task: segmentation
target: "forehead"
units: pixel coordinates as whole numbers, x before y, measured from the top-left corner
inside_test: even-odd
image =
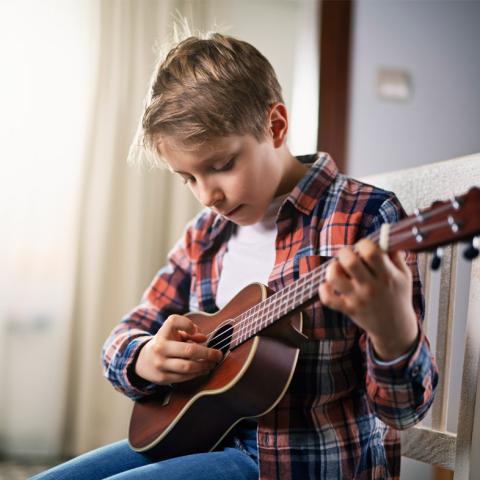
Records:
[[[158,146],[160,152],[171,169],[177,171],[183,171],[189,169],[195,169],[224,160],[230,155],[242,147],[244,138],[235,136],[217,138],[207,141],[199,145],[191,146],[187,146],[171,138],[163,138],[159,141]]]

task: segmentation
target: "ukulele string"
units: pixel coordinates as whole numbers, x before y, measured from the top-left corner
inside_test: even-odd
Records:
[[[251,320],[263,315],[269,306],[276,301],[276,296],[280,296],[280,292],[284,294],[286,289],[283,289],[273,294],[265,300],[247,310],[237,317],[232,320],[232,325],[210,339],[210,342],[215,341],[209,348],[216,348],[221,350],[228,344],[231,332],[236,329],[239,332],[247,327]],[[326,269],[330,263],[337,258],[331,258],[318,269],[313,271],[310,280],[316,280],[319,284],[323,282],[326,274]],[[405,232],[397,233],[395,237],[392,237],[392,241],[388,247],[394,249],[394,247],[400,244],[405,240],[412,236],[411,230],[406,230]],[[429,233],[449,224],[445,222],[438,222],[426,227],[422,228],[422,233]],[[396,228],[392,227],[389,233],[393,234],[404,229],[410,224],[415,223],[414,217],[412,222],[406,221]],[[378,231],[366,237],[374,241],[378,241],[380,235]],[[264,303],[257,311],[253,312],[254,308]],[[207,334],[207,336],[214,332],[213,330]],[[424,218],[429,218],[424,215]],[[321,278],[314,278],[318,276]]]

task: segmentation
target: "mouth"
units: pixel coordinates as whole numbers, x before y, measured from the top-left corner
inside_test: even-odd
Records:
[[[239,205],[227,213],[223,214],[222,215],[226,217],[230,217],[234,215],[241,209],[243,205]]]

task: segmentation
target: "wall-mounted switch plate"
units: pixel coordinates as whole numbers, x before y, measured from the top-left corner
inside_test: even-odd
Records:
[[[380,98],[385,100],[402,101],[406,101],[410,100],[413,94],[412,83],[410,73],[404,70],[391,68],[380,68],[377,72],[377,93]]]

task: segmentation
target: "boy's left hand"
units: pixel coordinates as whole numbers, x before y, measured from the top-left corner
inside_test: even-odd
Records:
[[[411,272],[405,261],[405,253],[400,251],[386,254],[375,243],[368,239],[362,239],[356,245],[356,252],[347,247],[340,250],[335,261],[330,264],[326,272],[326,281],[320,285],[319,292],[321,302],[330,308],[340,311],[350,317],[358,326],[366,331],[369,336],[378,357],[383,360],[392,360],[407,352],[413,346],[418,334],[417,318],[412,303],[412,277]]]

